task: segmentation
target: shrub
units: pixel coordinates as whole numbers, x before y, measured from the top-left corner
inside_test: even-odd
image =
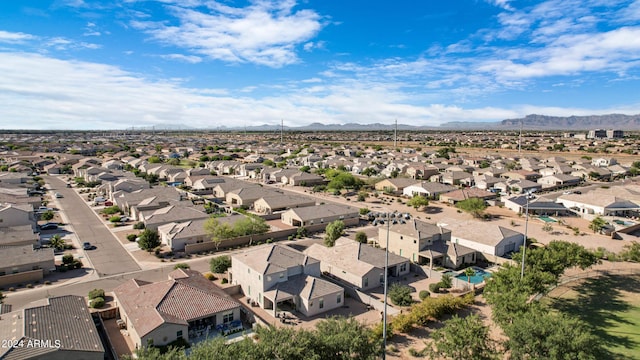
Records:
[[[433,293],[440,293],[441,283],[433,283],[429,285],[429,291],[431,291]]]
[[[63,255],[62,260],[63,264],[68,265],[73,263],[74,259],[73,255],[69,253],[67,253]]]
[[[390,286],[389,291],[389,296],[393,304],[400,306],[408,306],[412,304],[413,300],[411,296],[411,292],[412,290],[409,286],[400,284],[399,283],[395,283]]]
[[[89,290],[88,297],[91,301],[92,300],[96,298],[103,298],[105,297],[105,293],[103,289],[94,289],[90,291]]]
[[[145,229],[140,235],[140,239],[138,242],[138,246],[143,250],[151,250],[157,247],[161,244],[159,236],[157,232],[149,229]]]
[[[394,317],[392,321],[393,326],[392,326],[394,330],[396,330],[401,333],[407,333],[411,331],[415,323],[410,314],[403,313]]]
[[[426,298],[430,296],[430,292],[425,290],[421,290],[419,293],[419,296],[420,300],[424,300]]]
[[[448,274],[444,274],[440,282],[442,288],[448,289],[452,287],[452,283],[453,279],[452,275]]]
[[[210,273],[206,273],[205,272],[204,277],[207,279],[211,281],[215,281],[217,279],[214,274]]]
[[[43,220],[48,221],[53,219],[54,215],[53,211],[49,210],[40,215],[40,218]]]
[[[120,222],[121,218],[120,216],[116,215],[111,217],[107,220],[112,223],[116,223]]]
[[[12,292],[16,291],[15,287],[10,287],[8,290]]]
[[[137,230],[141,230],[145,229],[145,224],[142,222],[137,222],[137,223],[133,225],[133,228]]]
[[[210,260],[210,271],[213,273],[224,273],[230,266],[231,268],[231,259],[228,255],[224,255],[224,256],[215,257]]]
[[[44,285],[51,285],[51,281],[46,280],[45,282],[44,280]]]
[[[367,243],[368,238],[366,233],[363,231],[358,231],[355,236],[355,240],[361,243]]]
[[[30,283],[25,286],[30,289],[34,287],[34,285]]]
[[[102,213],[109,215],[113,215],[121,212],[120,208],[116,205],[115,205],[104,208],[102,211]]]
[[[408,350],[409,354],[414,357],[424,357],[427,355],[428,349],[429,348],[426,348],[422,350],[419,351],[412,347],[411,346]]]
[[[228,283],[228,279],[226,278],[222,278],[221,282],[222,284],[226,284]]]
[[[90,306],[93,308],[100,308],[104,306],[105,302],[104,298],[100,297],[99,297],[92,299],[90,302]]]
[[[127,238],[127,240],[132,242],[136,240],[137,236],[137,234],[128,234],[126,238]]]
[[[178,263],[174,265],[174,270],[177,269],[190,269],[190,265],[186,263]]]

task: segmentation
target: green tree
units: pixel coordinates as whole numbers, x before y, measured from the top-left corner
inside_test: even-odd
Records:
[[[498,354],[496,350],[495,345],[489,336],[489,329],[483,325],[482,321],[479,316],[474,314],[461,318],[455,315],[449,320],[445,321],[443,327],[433,332],[431,336],[433,340],[433,347],[430,352],[431,358],[438,359],[465,360],[471,359],[478,360],[499,359]]]
[[[419,208],[428,206],[429,202],[427,198],[421,195],[414,195],[408,202],[407,200],[407,205],[412,207],[417,210]]]
[[[249,245],[252,245],[253,235],[259,234],[263,234],[269,231],[270,227],[264,219],[258,216],[251,214],[247,214],[247,216],[235,222],[233,226],[233,231],[235,236],[243,236],[250,235]]]
[[[467,276],[467,282],[471,283],[470,282],[470,277],[472,277],[476,275],[476,271],[472,268],[471,267],[467,267],[464,271],[465,276]]]
[[[230,268],[232,264],[230,256],[226,255],[221,256],[215,257],[210,260],[210,271],[213,273],[220,273],[220,274],[225,272]]]
[[[604,350],[602,346],[603,342],[598,337],[594,336],[588,325],[582,321],[564,314],[550,312],[541,307],[533,307],[531,310],[514,319],[512,323],[504,328],[505,333],[509,338],[505,345],[511,352],[511,358],[516,359],[576,359],[587,360],[603,359]]]
[[[52,247],[57,250],[63,250],[65,246],[65,242],[63,238],[58,234],[51,236],[49,243],[49,246]]]
[[[232,238],[236,236],[233,228],[230,224],[225,222],[221,223],[218,219],[214,217],[210,217],[204,224],[205,231],[210,238],[214,243],[217,251],[219,246],[224,240]]]
[[[302,172],[306,172],[306,173],[310,172],[311,167],[306,165],[299,168],[301,169],[298,169]]]
[[[143,250],[150,250],[160,246],[161,242],[158,233],[155,231],[150,229],[146,229],[140,234],[138,244],[139,248]]]
[[[409,286],[398,283],[394,283],[389,287],[388,294],[393,304],[400,306],[408,306],[414,303],[411,294],[412,290]]]
[[[364,175],[368,177],[373,176],[377,174],[378,174],[378,172],[375,168],[369,167],[368,167],[361,171],[362,175]]]
[[[53,219],[54,217],[54,212],[50,210],[48,210],[46,211],[40,215],[40,218],[43,220],[48,221]]]
[[[159,157],[154,155],[154,156],[149,157],[147,161],[149,162],[147,163],[161,163],[162,161]]]
[[[487,206],[484,200],[479,198],[470,198],[463,200],[456,203],[456,207],[461,210],[471,214],[476,218],[480,218]]]
[[[173,268],[174,270],[179,269],[190,269],[190,265],[186,263],[176,263]]]
[[[629,261],[640,262],[640,242],[635,241],[631,241],[631,243],[624,245],[623,250],[620,254],[620,258],[626,261]]]
[[[598,216],[592,220],[589,225],[589,229],[593,230],[594,233],[599,232],[604,228],[607,224],[606,220],[599,216]]]
[[[451,274],[444,274],[441,279],[440,284],[441,284],[443,288],[448,289],[452,287],[453,278]]]
[[[367,235],[364,231],[360,231],[355,234],[355,240],[358,242],[363,243],[367,243],[368,239]]]
[[[326,233],[324,241],[325,245],[330,247],[334,246],[337,239],[342,236],[345,228],[344,222],[340,220],[336,220],[326,225]]]

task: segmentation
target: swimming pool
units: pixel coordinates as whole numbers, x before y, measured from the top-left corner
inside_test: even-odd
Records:
[[[483,270],[479,268],[473,267],[475,274],[474,276],[469,277],[469,282],[473,284],[478,284],[483,282],[487,278],[491,277],[492,274]],[[467,282],[467,277],[464,272],[463,270],[461,273],[454,277],[461,280]]]
[[[538,217],[538,218],[546,223],[555,222],[557,222],[557,220],[548,216],[544,215],[542,215]]]

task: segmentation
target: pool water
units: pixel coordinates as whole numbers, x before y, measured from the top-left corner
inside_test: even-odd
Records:
[[[552,222],[556,222],[558,221],[550,217],[545,215],[541,215],[540,217],[539,215],[539,219],[547,223]]]
[[[491,273],[485,271],[481,269],[475,268],[474,269],[476,273],[475,275],[470,277],[469,282],[473,284],[477,284],[481,283],[487,278],[491,277]],[[464,271],[462,272],[456,276],[456,278],[466,282],[467,281],[467,277],[464,273]]]

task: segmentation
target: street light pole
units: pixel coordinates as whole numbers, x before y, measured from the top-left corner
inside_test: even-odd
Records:
[[[387,305],[388,273],[389,245],[390,223],[391,221],[389,212],[386,213],[387,225],[386,243],[385,250],[385,257],[384,280],[384,298],[383,321],[383,346],[382,359],[386,359],[387,335]]]
[[[526,196],[525,221],[525,226],[524,239],[522,252],[521,271],[521,280],[522,280],[524,276],[525,262],[525,256],[527,244],[527,239],[528,221],[529,217],[528,215],[529,203],[529,199],[530,193],[526,193],[525,198]]]

